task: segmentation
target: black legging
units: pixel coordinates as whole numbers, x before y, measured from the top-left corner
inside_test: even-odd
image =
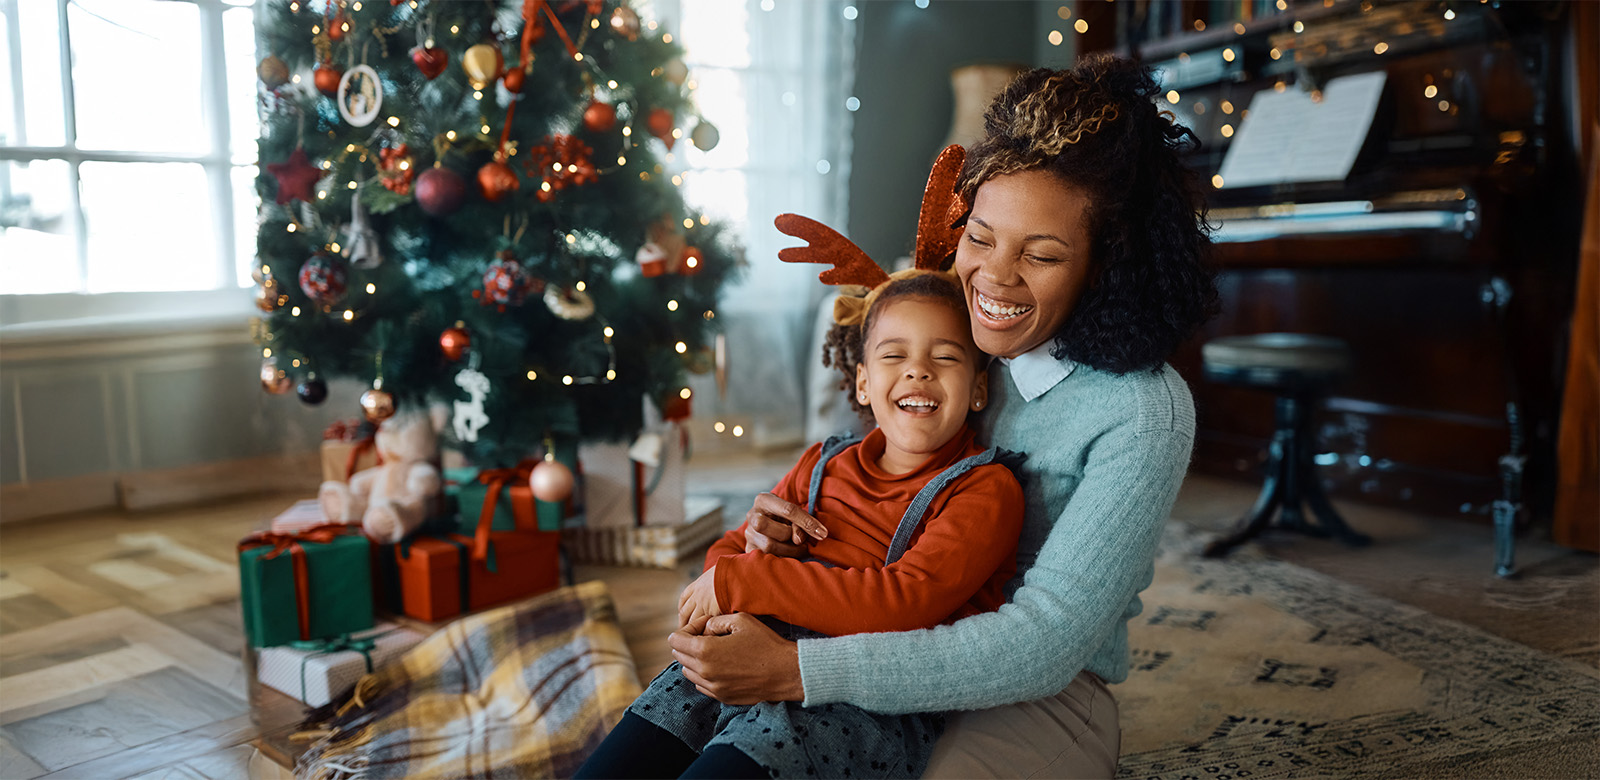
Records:
[[[670,733],[628,711],[621,720],[574,775],[574,779],[604,778],[625,779],[668,778],[743,779],[769,777],[768,773],[745,753],[729,745],[713,745],[700,754]]]

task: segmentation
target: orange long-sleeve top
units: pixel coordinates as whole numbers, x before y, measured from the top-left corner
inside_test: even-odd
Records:
[[[939,492],[903,557],[888,566],[883,563],[903,513],[923,486],[954,463],[983,451],[967,428],[909,474],[888,474],[876,464],[886,445],[881,429],[875,429],[860,442],[839,453],[826,464],[815,517],[828,528],[828,537],[811,545],[812,562],[744,551],[744,524],[712,544],[704,567],[716,566],[714,591],[721,611],[767,615],[829,635],[913,630],[996,609],[1004,602],[1004,585],[1015,574],[1015,552],[1023,520],[1024,501],[1020,485],[1007,467],[994,463],[972,469]],[[812,474],[822,451],[820,444],[810,447],[772,492],[805,508]]]

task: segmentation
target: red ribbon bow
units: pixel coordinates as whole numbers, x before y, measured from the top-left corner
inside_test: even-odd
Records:
[[[238,543],[237,549],[240,553],[263,546],[273,546],[272,551],[262,556],[262,560],[272,560],[287,550],[291,556],[299,631],[301,640],[310,640],[309,576],[302,542],[326,544],[341,536],[350,535],[354,528],[343,524],[321,524],[297,533],[286,533],[266,531],[251,534]]]
[[[513,468],[489,469],[481,470],[476,480],[487,486],[488,490],[474,534],[473,559],[481,561],[486,560],[490,533],[500,491],[509,484],[516,482],[527,483],[538,460],[526,459]]]

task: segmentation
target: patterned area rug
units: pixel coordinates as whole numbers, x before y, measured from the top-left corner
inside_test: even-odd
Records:
[[[1202,559],[1197,554],[1207,537],[1181,523],[1170,523],[1152,585],[1143,595],[1145,611],[1129,625],[1134,668],[1128,681],[1113,688],[1122,706],[1123,739],[1119,778],[1448,777],[1477,776],[1559,777],[1594,776],[1600,766],[1600,672],[1571,660],[1548,654],[1371,594],[1302,567],[1269,559],[1246,547],[1224,562]]]

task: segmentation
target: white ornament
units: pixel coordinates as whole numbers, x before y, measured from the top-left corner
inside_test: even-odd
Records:
[[[345,72],[339,83],[336,98],[336,102],[339,113],[352,126],[363,127],[372,123],[377,117],[381,108],[383,97],[382,87],[377,74],[369,65],[360,64]]]
[[[469,368],[458,373],[454,382],[472,395],[469,401],[455,400],[454,405],[453,428],[458,439],[467,442],[476,442],[479,430],[487,425],[489,420],[484,410],[483,401],[489,392],[490,384],[488,377],[475,369]]]
[[[629,447],[628,454],[630,459],[651,468],[656,468],[660,466],[664,443],[662,436],[657,433],[644,433]]]
[[[353,267],[361,269],[371,269],[380,265],[384,260],[376,231],[372,228],[368,212],[359,194],[352,197],[353,208],[352,219],[348,229],[348,242],[343,254],[351,260]]]

